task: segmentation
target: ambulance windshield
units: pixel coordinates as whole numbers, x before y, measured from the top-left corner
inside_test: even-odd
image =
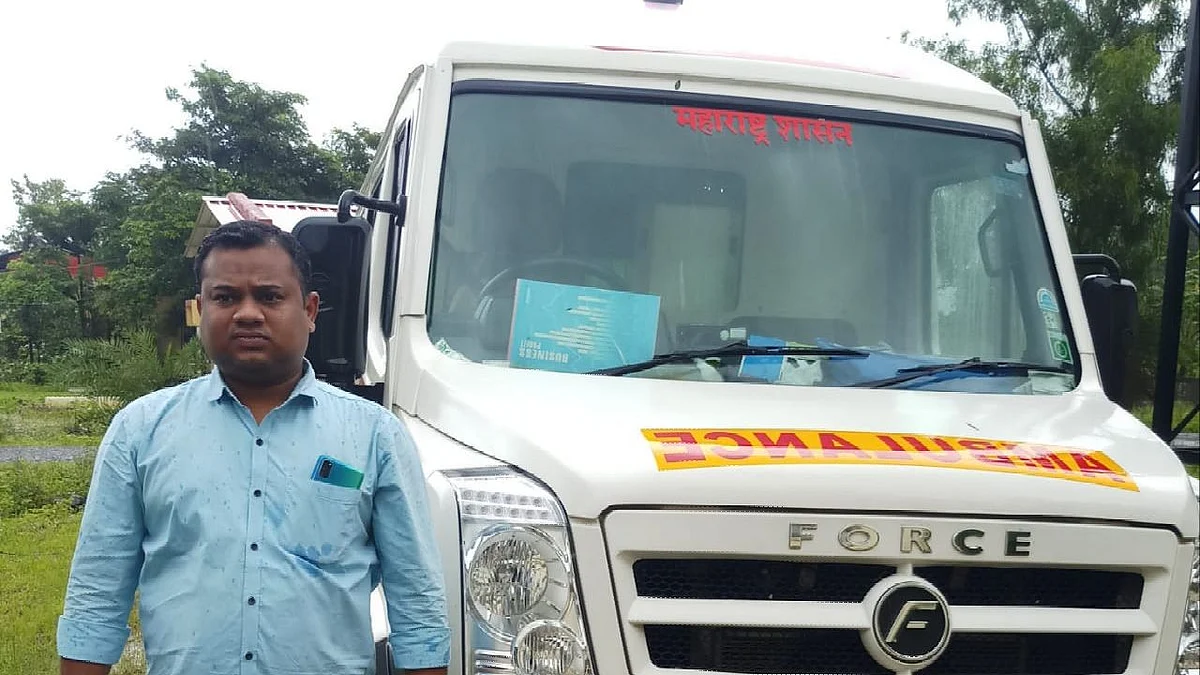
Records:
[[[518,93],[482,90],[454,94],[440,194],[427,327],[432,341],[454,357],[508,367],[587,373],[683,350],[710,350],[731,344],[810,349],[801,354],[715,357],[640,370],[638,377],[676,377],[835,386],[894,376],[899,369],[978,359],[1022,362],[1036,367],[979,377],[970,369],[951,369],[953,377],[912,378],[905,386],[956,390],[1063,391],[1074,385],[1076,358],[1021,144],[1001,131],[929,126],[876,113],[843,117],[809,108],[763,108],[722,99],[654,102],[554,92]],[[865,352],[826,356],[821,349]]]

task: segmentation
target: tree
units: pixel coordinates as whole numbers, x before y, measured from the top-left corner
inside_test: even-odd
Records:
[[[26,176],[22,182],[12,181],[14,200],[18,207],[17,226],[6,235],[4,243],[14,250],[28,254],[46,251],[67,253],[75,257],[79,265],[73,297],[76,303],[75,314],[81,335],[96,336],[100,327],[94,301],[92,272],[97,264],[103,264],[95,258],[95,251],[101,244],[101,215],[84,197],[80,192],[68,190],[62,180],[54,179],[36,183]]]
[[[154,139],[135,131],[129,142],[147,155],[144,164],[123,172],[109,174],[87,193],[68,191],[60,180],[14,184],[21,218],[6,243],[20,249],[57,250],[88,254],[108,264],[109,276],[95,285],[94,306],[123,332],[154,328],[162,338],[176,337],[183,326],[182,303],[195,292],[190,260],[183,258],[184,247],[200,208],[201,195],[239,191],[253,198],[333,202],[345,188],[360,186],[381,135],[355,124],[350,130],[335,129],[320,146],[312,141],[298,108],[306,102],[299,94],[267,90],[257,84],[236,80],[227,72],[205,67],[192,71],[188,93],[168,88],[166,98],[181,105],[186,121],[166,136]],[[82,317],[89,316],[93,306],[92,288],[85,283],[76,295]]]
[[[161,168],[172,173],[181,184],[190,189],[214,192],[222,185],[233,185],[239,191],[256,198],[325,201],[338,199],[348,172],[368,160],[359,147],[371,134],[356,126],[351,132],[335,131],[332,138],[333,147],[323,148],[313,143],[299,109],[307,99],[296,93],[271,91],[256,84],[235,80],[228,72],[204,66],[194,71],[190,85],[195,97],[189,98],[173,87],[167,90],[167,99],[180,104],[188,121],[167,138],[151,139],[138,132],[133,135],[133,146],[153,157]],[[357,155],[347,158],[348,168],[343,166],[340,150],[346,150]]]
[[[348,189],[361,187],[381,139],[381,135],[355,123],[350,130],[334,129],[325,141],[324,149],[332,155],[331,161],[336,162],[340,170],[338,184]]]
[[[124,200],[123,211],[112,235],[123,252],[123,259],[97,287],[100,308],[124,329],[159,329],[161,333],[171,333],[170,326],[182,326],[182,301],[194,293],[189,260],[183,257],[183,249],[196,218],[202,193],[185,186],[174,172],[150,166],[144,166],[120,175],[111,175],[96,187],[92,194],[99,201],[121,195]]]
[[[71,296],[74,284],[67,271],[65,255],[48,249],[37,249],[10,263],[5,272],[0,275],[0,316],[3,323],[3,336],[12,356],[24,356],[31,361],[40,361],[59,352],[67,339],[78,335],[78,324],[76,320],[77,299]]]
[[[16,225],[4,238],[4,243],[12,249],[21,251],[46,247],[78,255],[91,254],[99,223],[98,213],[84,199],[82,193],[68,190],[62,180],[53,179],[42,182],[35,182],[25,176],[23,182],[11,181],[15,203],[18,207],[18,217]]]
[[[1143,308],[1134,384],[1148,394],[1153,368],[1161,290],[1161,262],[1167,224],[1170,180],[1165,170],[1178,125],[1183,26],[1181,7],[1173,0],[948,0],[949,17],[958,24],[971,16],[1005,24],[1008,44],[990,44],[974,51],[959,39],[915,40],[917,44],[974,73],[1013,98],[1041,123],[1070,240],[1076,251],[1107,253],[1117,259],[1141,292]]]
[[[119,244],[122,260],[101,286],[100,302],[104,310],[127,328],[158,328],[160,334],[182,324],[182,301],[195,292],[190,262],[181,256],[204,194],[245,193],[253,198],[334,201],[346,187],[357,187],[363,178],[380,135],[356,125],[349,131],[334,129],[323,148],[313,143],[298,109],[306,100],[298,94],[267,90],[256,84],[238,81],[227,72],[203,67],[192,72],[190,97],[175,89],[167,89],[167,98],[180,104],[188,120],[169,135],[155,140],[135,132],[132,145],[149,155],[147,164],[121,174],[111,174],[92,191],[92,203],[113,216],[112,239]]]

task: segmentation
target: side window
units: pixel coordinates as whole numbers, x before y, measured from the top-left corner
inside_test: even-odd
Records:
[[[385,337],[391,337],[393,330],[399,259],[400,229],[397,216],[392,216],[389,222],[382,293],[381,329]],[[394,201],[399,201],[400,196],[406,194],[407,174],[410,145],[409,139],[411,122],[405,121],[399,130],[395,146],[392,193]]]
[[[995,184],[990,177],[937,187],[932,193],[930,203],[932,316],[931,321],[931,346],[934,353],[953,357],[1014,358],[1021,354],[1025,346],[1024,334],[1011,270],[1003,267],[995,277],[988,273],[980,246],[979,230],[997,210],[998,202]]]

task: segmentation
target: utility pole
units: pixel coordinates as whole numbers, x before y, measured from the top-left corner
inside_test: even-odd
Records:
[[[1171,443],[1200,408],[1199,403],[1178,426],[1172,426],[1177,385],[1178,361],[1189,244],[1192,233],[1200,233],[1200,227],[1192,210],[1200,206],[1200,112],[1200,84],[1200,27],[1197,14],[1200,0],[1192,0],[1185,38],[1186,52],[1181,97],[1181,115],[1177,147],[1174,183],[1164,276],[1160,341],[1152,422],[1152,430],[1167,443]]]

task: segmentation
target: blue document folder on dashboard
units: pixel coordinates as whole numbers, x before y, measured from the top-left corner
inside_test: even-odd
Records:
[[[780,379],[786,356],[759,355],[757,356],[746,356],[742,358],[739,374],[743,376],[759,378],[769,382],[775,382]],[[747,340],[747,346],[754,347],[786,347],[790,345],[784,340],[762,336],[750,335]]]
[[[509,352],[510,367],[515,367],[578,373],[647,360],[653,356],[656,343],[660,301],[659,296],[596,288],[519,279],[516,288]]]

